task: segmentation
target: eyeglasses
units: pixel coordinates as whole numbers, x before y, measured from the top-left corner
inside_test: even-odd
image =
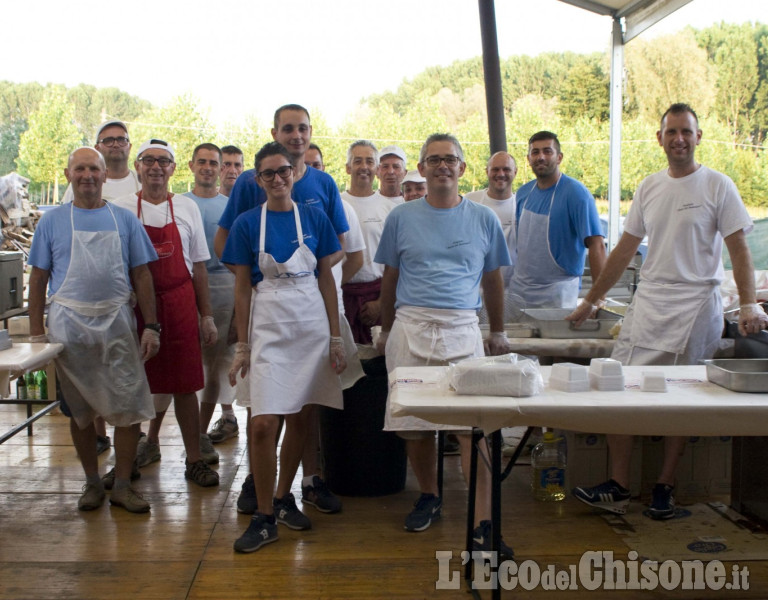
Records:
[[[121,137],[107,137],[97,141],[98,143],[108,147],[111,147],[115,145],[122,147],[127,145],[129,142],[129,138],[120,136]]]
[[[156,162],[161,168],[165,168],[174,162],[172,159],[164,157],[144,156],[136,159],[140,161],[147,167],[152,167]]]
[[[452,155],[441,156],[433,155],[425,158],[423,162],[427,165],[431,167],[438,167],[443,161],[449,167],[454,167],[459,164],[460,160],[458,156]]]
[[[258,177],[267,182],[274,180],[276,174],[282,179],[286,180],[293,170],[293,167],[286,165],[275,170],[269,169],[262,171],[258,173]]]

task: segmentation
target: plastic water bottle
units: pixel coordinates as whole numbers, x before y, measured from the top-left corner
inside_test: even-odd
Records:
[[[532,491],[535,498],[541,501],[561,501],[565,499],[565,480],[566,458],[562,437],[556,437],[552,431],[545,431],[543,441],[536,445],[531,455],[532,465]]]

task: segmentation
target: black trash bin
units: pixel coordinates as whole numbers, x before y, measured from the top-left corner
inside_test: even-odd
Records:
[[[383,432],[388,386],[386,366],[384,356],[362,362],[366,375],[351,388],[344,391],[344,411],[320,406],[321,448],[326,483],[334,493],[344,496],[380,496],[392,494],[402,491],[405,485],[407,460],[404,440],[392,432]]]

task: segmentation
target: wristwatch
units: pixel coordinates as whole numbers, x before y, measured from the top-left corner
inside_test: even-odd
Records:
[[[159,323],[145,323],[145,328],[147,328],[155,331],[159,334],[162,330],[162,325]]]

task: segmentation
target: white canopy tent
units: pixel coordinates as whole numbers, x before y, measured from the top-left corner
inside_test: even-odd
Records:
[[[609,219],[608,246],[611,250],[619,240],[620,198],[621,130],[622,125],[624,44],[692,0],[560,0],[560,1],[612,19],[610,94],[610,145],[609,174]],[[479,4],[483,46],[483,59],[485,74],[486,92],[491,153],[506,149],[504,118],[493,0],[479,0]]]

